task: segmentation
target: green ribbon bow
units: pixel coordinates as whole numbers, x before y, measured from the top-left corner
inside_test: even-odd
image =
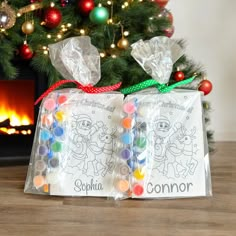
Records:
[[[196,76],[194,76],[189,78],[178,82],[169,86],[165,84],[161,84],[156,81],[157,80],[151,79],[147,80],[138,84],[131,86],[127,88],[124,88],[120,90],[121,92],[122,93],[126,95],[126,94],[130,94],[147,88],[150,87],[154,86],[158,89],[160,93],[165,93],[169,92],[175,88],[176,87],[190,83],[194,80]]]

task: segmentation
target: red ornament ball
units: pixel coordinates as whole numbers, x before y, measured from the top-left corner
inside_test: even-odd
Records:
[[[184,73],[182,71],[178,71],[174,73],[174,80],[178,82],[178,81],[182,81],[185,77]]]
[[[211,82],[208,80],[203,80],[200,84],[198,90],[203,92],[205,96],[206,95],[209,94],[211,92],[212,88],[213,87]]]
[[[164,8],[167,4],[169,1],[170,0],[155,0],[156,3],[162,8]]]
[[[53,28],[57,27],[60,23],[62,19],[62,15],[59,9],[58,9],[54,7],[50,7],[46,9],[44,13],[44,18],[45,26],[52,29]]]
[[[172,26],[173,23],[173,16],[171,12],[170,11],[166,11],[165,14],[165,16],[169,21]]]
[[[29,45],[28,44],[24,44],[20,46],[19,51],[19,55],[20,55],[22,59],[27,60],[31,59],[33,56],[33,52]]]
[[[78,3],[78,7],[80,12],[84,15],[88,15],[90,12],[91,11],[94,9],[95,5],[93,0],[79,0]]]
[[[167,37],[171,38],[174,33],[175,28],[174,28],[173,24],[171,27],[165,29],[164,31],[164,35]]]

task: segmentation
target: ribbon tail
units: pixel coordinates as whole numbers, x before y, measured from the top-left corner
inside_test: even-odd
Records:
[[[158,83],[157,81],[153,79],[149,79],[149,80],[144,81],[138,84],[131,86],[130,87],[121,89],[120,92],[126,95],[127,94],[129,94],[140,91],[146,88],[150,87],[154,85],[157,85]]]
[[[74,80],[61,80],[55,83],[50,87],[35,101],[34,105],[36,105],[45,97],[50,93],[56,89],[57,88],[64,84],[70,83],[74,83],[78,86],[76,87],[81,87],[81,84],[78,82]]]
[[[185,85],[192,82],[195,78],[197,76],[193,75],[195,76],[189,78],[185,80],[180,81],[169,86],[163,87],[159,87],[159,89],[157,85],[158,90],[162,93],[166,93],[169,92],[175,88],[180,86]]]

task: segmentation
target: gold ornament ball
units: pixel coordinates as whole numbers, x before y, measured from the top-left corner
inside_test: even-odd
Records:
[[[34,24],[32,22],[28,21],[27,21],[23,23],[22,28],[22,32],[28,35],[29,34],[33,33],[34,31]]]
[[[122,37],[118,42],[117,44],[118,48],[123,49],[127,49],[129,46],[129,42],[126,38]]]

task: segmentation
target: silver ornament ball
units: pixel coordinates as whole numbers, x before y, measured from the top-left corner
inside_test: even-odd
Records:
[[[9,22],[10,20],[10,18],[8,14],[4,11],[0,11],[0,28],[5,28]]]

